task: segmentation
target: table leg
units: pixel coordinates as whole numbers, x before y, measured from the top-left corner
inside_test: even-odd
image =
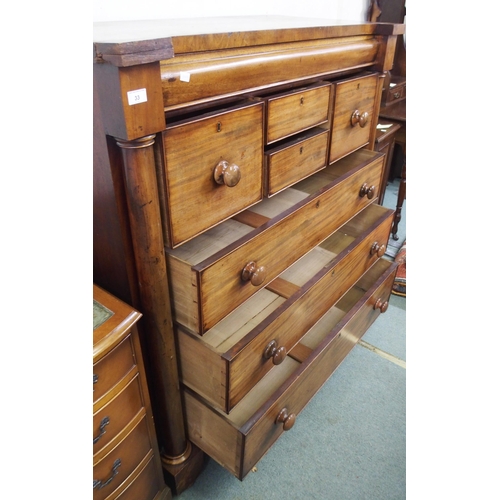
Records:
[[[398,230],[398,226],[401,219],[401,214],[404,201],[406,198],[406,157],[402,169],[402,175],[399,188],[396,208],[392,230],[392,235],[393,239],[397,241],[399,238],[397,235]]]

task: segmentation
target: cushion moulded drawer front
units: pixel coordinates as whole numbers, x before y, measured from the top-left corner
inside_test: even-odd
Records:
[[[332,135],[329,159],[330,163],[335,161],[356,149],[368,145],[372,121],[378,118],[373,116],[378,79],[379,75],[369,75],[361,77],[338,82],[335,85],[335,96],[333,112]]]
[[[298,259],[311,250],[362,209],[376,199],[383,161],[383,155],[369,151],[361,150],[312,176],[280,194],[262,202],[213,230],[177,249],[166,252],[173,300],[174,319],[194,332],[203,334],[234,309],[275,278]]]
[[[167,129],[163,134],[164,162],[164,172],[159,169],[165,191],[164,202],[164,220],[167,221],[165,229],[168,247],[174,248],[262,199],[263,191],[263,103],[256,102],[213,111],[169,125],[167,120]]]
[[[274,96],[267,99],[267,114],[266,143],[270,144],[299,132],[327,122],[329,114],[329,110],[331,89],[331,84],[323,84],[319,83],[309,88],[304,88],[298,89]]]
[[[265,374],[281,363],[286,355],[300,339],[321,317],[384,253],[389,236],[394,211],[375,204],[371,204],[300,260],[230,314],[202,337],[177,326],[181,377],[183,383],[205,398],[213,406],[229,413]]]
[[[188,389],[184,390],[188,428],[188,434],[191,441],[240,479],[244,477],[286,429],[293,433],[292,427],[295,418],[333,372],[381,312],[386,310],[397,265],[384,259],[380,259],[340,301],[313,327],[282,364],[266,375],[236,407],[230,415],[217,411]]]

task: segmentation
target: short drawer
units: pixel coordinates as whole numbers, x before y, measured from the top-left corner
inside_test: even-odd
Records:
[[[105,449],[112,444],[115,439],[120,439],[128,424],[141,412],[145,412],[141,395],[139,380],[139,374],[137,374],[125,388],[115,397],[98,411],[93,415],[93,445],[94,456],[102,450],[105,454]]]
[[[405,90],[406,88],[405,84],[399,84],[394,87],[390,88],[389,87],[387,102],[393,102],[401,99],[405,97]]]
[[[94,464],[93,471],[94,482],[93,491],[93,500],[102,500],[106,498],[124,483],[144,459],[148,454],[152,454],[151,442],[150,443],[146,418],[143,418],[118,445],[111,450],[103,459]]]
[[[93,400],[95,404],[98,401],[103,397],[121,380],[132,370],[137,368],[135,360],[131,337],[127,336],[122,342],[99,361],[93,365]]]
[[[229,415],[214,409],[189,389],[184,390],[189,439],[238,478],[242,480],[284,431],[291,430],[297,416],[333,372],[381,312],[387,309],[397,265],[384,259],[380,259],[358,282],[308,333],[280,365],[266,375]]]
[[[283,273],[265,288],[259,291],[210,330],[202,337],[191,333],[181,327],[177,327],[181,377],[183,383],[205,398],[211,405],[229,413],[265,374],[285,359],[287,354],[301,338],[350,288],[384,253],[389,236],[394,211],[372,203],[317,247]]]
[[[289,91],[266,98],[267,106],[266,144],[270,144],[328,121],[331,89],[331,84],[327,83],[319,83],[312,86]]]
[[[330,163],[338,160],[351,152],[368,144],[373,120],[377,120],[378,117],[374,116],[374,110],[375,98],[379,76],[375,74],[341,81],[335,83],[335,95],[333,111],[332,134],[329,157]]]
[[[168,251],[167,255],[175,321],[197,333],[204,334],[234,309],[274,279],[297,260],[311,250],[357,213],[376,199],[383,163],[383,155],[365,150],[361,150],[326,168],[277,195],[262,202],[177,249]]]
[[[272,196],[321,169],[325,168],[327,160],[328,130],[324,130],[316,128],[310,131],[300,134],[287,142],[265,152],[266,166],[266,196]]]
[[[180,121],[169,124],[163,134],[163,151],[164,165],[158,168],[158,174],[164,191],[159,193],[162,203],[167,245],[173,248],[187,241],[215,225],[261,200],[263,195],[263,102],[252,102],[218,110],[213,110],[202,115],[185,118]]]

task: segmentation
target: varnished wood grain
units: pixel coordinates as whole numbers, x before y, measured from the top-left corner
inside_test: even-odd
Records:
[[[202,103],[217,97],[240,95],[245,92],[255,92],[304,79],[321,78],[351,69],[367,68],[374,63],[379,45],[378,39],[361,36],[348,39],[335,39],[299,42],[285,46],[281,45],[266,45],[256,53],[254,48],[243,48],[207,53],[183,55],[161,62],[161,75],[164,105],[167,110],[183,107],[187,104]],[[189,78],[189,82],[183,81]]]
[[[328,107],[330,99],[331,85],[319,83],[314,85],[309,88],[302,88],[267,98],[266,144],[270,144],[302,131],[327,122],[329,113]]]
[[[263,150],[263,103],[254,103],[249,105],[219,112],[212,113],[199,119],[167,128],[163,135],[165,155],[165,174],[168,210],[164,215],[169,221],[170,230],[168,240],[171,247],[175,247],[262,199],[263,193],[262,180]],[[238,165],[241,172],[241,180],[233,187],[217,184],[214,180],[214,170],[220,159]]]
[[[280,147],[266,153],[267,196],[271,196],[292,185],[326,166],[327,157],[328,131],[321,131],[313,136],[293,141],[289,144]]]
[[[351,79],[336,84],[335,102],[334,106],[332,136],[330,150],[329,161],[333,162],[352,151],[369,143],[371,129],[371,125],[377,118],[373,116],[374,108],[374,101],[378,80],[377,74],[364,77]],[[363,128],[359,125],[352,126],[351,121],[351,117],[355,110],[359,110],[359,112],[367,112],[369,116],[369,121]]]

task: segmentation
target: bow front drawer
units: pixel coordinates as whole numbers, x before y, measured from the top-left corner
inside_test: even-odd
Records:
[[[176,249],[167,252],[175,321],[198,333],[203,334],[238,306],[274,279],[297,260],[311,250],[357,213],[376,199],[383,163],[383,154],[361,150],[332,165],[274,197],[265,200],[250,209]]]
[[[163,148],[164,162],[159,162],[160,194],[167,245],[172,248],[176,247],[261,200],[263,195],[263,102],[254,102],[212,111],[170,123],[163,135]]]
[[[240,479],[244,478],[277,439],[286,431],[293,432],[293,425],[300,412],[343,360],[379,314],[386,311],[397,265],[380,258],[376,263],[338,303],[328,311],[289,354],[283,362],[264,377],[228,415],[213,408],[198,395],[188,389],[184,389],[189,439]]]

